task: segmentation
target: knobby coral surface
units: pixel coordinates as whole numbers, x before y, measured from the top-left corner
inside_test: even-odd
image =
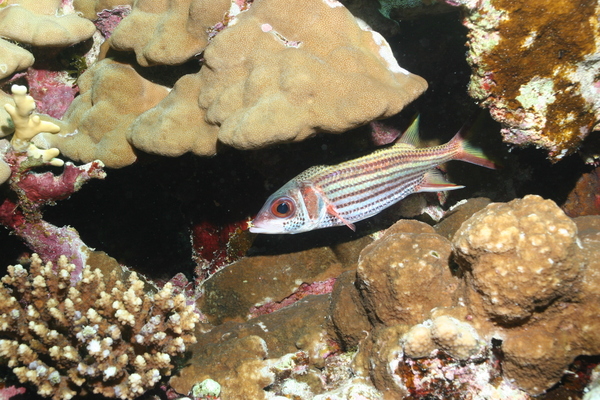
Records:
[[[123,20],[110,38],[110,43],[113,48],[123,51],[135,51],[138,64],[144,66],[159,64],[174,65],[183,63],[202,52],[208,43],[208,30],[221,21],[231,5],[230,0],[142,0],[135,2],[131,15]]]
[[[32,54],[26,50],[4,39],[0,39],[0,61],[0,79],[3,79],[11,75],[17,71],[23,70],[34,64],[34,58]]]
[[[500,396],[522,396],[507,383],[511,380],[522,390],[533,395],[543,393],[558,381],[569,364],[579,355],[600,354],[597,322],[600,314],[595,286],[599,283],[598,243],[600,220],[596,217],[569,218],[551,201],[532,195],[506,203],[491,203],[462,223],[451,243],[423,223],[400,221],[362,251],[357,272],[357,285],[361,295],[334,296],[334,308],[353,309],[341,301],[350,299],[365,309],[373,328],[369,336],[359,344],[357,370],[371,377],[376,387],[392,399],[427,393],[445,397],[454,393],[493,392]],[[333,318],[343,337],[354,337],[358,334],[340,318]],[[458,381],[434,378],[439,371],[463,377]],[[495,346],[501,346],[500,371],[492,351]],[[506,379],[499,386],[493,382],[493,376],[502,376]],[[353,284],[344,288],[346,292],[357,291]],[[444,233],[453,223],[448,222],[442,225]],[[451,258],[458,261],[459,268],[448,262]],[[358,322],[360,311],[353,311]],[[487,382],[475,377],[488,376]],[[452,215],[465,219],[458,211]]]
[[[92,22],[73,13],[58,0],[42,0],[38,1],[22,0],[8,0],[9,6],[0,9],[0,35],[5,38],[9,38],[16,41],[37,46],[53,46],[57,47],[68,46],[90,38],[96,30]]]
[[[106,278],[98,269],[84,268],[82,279],[72,286],[70,280],[75,267],[62,256],[55,267],[51,262],[44,265],[41,259],[34,253],[28,270],[21,265],[9,266],[0,292],[0,353],[22,383],[29,382],[36,386],[39,394],[56,399],[69,399],[77,394],[94,393],[125,399],[133,399],[152,387],[164,376],[168,376],[173,367],[172,357],[180,356],[195,339],[193,331],[198,318],[192,307],[186,306],[184,295],[174,295],[172,286],[167,284],[157,292],[134,273],[126,274],[115,270]]]
[[[66,47],[91,38],[95,31],[95,27],[92,22],[74,13],[70,7],[59,0],[41,0],[37,1],[23,0],[7,0],[0,5],[0,64],[0,79],[8,77],[14,73],[32,66],[34,62],[34,55],[27,50],[4,39],[34,46]]]
[[[132,163],[137,159],[134,150],[126,139],[124,133],[136,116],[153,107],[168,94],[168,88],[153,83],[139,75],[132,66],[107,59],[105,59],[95,64],[84,73],[79,80],[80,94],[73,102],[62,119],[66,125],[59,135],[42,135],[36,138],[36,143],[44,147],[58,147],[64,154],[72,159],[89,162],[98,159],[102,160],[109,167],[122,167]]]
[[[140,64],[177,64],[188,60],[205,47],[200,71],[180,78],[171,90],[147,81],[132,68],[120,82],[112,78],[116,70],[115,62],[103,61],[86,71],[80,80],[83,100],[75,101],[64,117],[71,127],[56,138],[45,135],[46,146],[57,146],[67,157],[86,162],[99,157],[108,167],[122,167],[135,161],[135,150],[175,157],[187,152],[203,155],[215,155],[218,141],[239,149],[254,149],[281,142],[299,141],[321,131],[339,133],[376,119],[394,115],[423,92],[428,87],[424,80],[400,67],[383,37],[355,19],[346,8],[336,1],[311,0],[302,2],[288,2],[280,0],[260,0],[230,9],[223,21],[210,18],[200,26],[214,25],[214,33],[206,46],[195,22],[208,6],[206,1],[171,1],[151,10],[145,2],[138,2],[130,16],[125,18],[110,38],[110,43],[118,50],[134,50]],[[175,34],[188,38],[171,46]],[[109,106],[111,102],[122,105]]]
[[[498,0],[492,1],[446,0],[450,4],[463,5],[468,12],[464,23],[470,29],[468,60],[473,70],[469,90],[472,97],[480,101],[482,105],[489,108],[493,117],[503,124],[502,133],[505,141],[519,145],[533,144],[549,151],[550,158],[555,161],[576,150],[586,136],[593,130],[597,129],[600,118],[599,41],[600,36],[599,5],[595,0],[558,1],[552,0]]]

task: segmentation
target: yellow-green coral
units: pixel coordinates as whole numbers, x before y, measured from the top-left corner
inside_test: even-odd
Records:
[[[28,95],[26,87],[17,85],[12,85],[12,92],[15,105],[5,103],[4,108],[11,117],[14,125],[14,133],[11,142],[12,147],[18,151],[25,151],[29,145],[32,138],[42,132],[57,133],[61,130],[59,126],[51,122],[41,120],[38,115],[31,115],[36,107],[34,99]]]

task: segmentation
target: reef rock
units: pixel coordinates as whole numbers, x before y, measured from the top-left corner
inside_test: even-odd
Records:
[[[311,286],[320,288],[322,292],[331,292],[334,281],[344,268],[330,248],[324,247],[295,253],[271,256],[260,256],[244,258],[215,273],[203,286],[203,295],[198,302],[199,307],[212,323],[220,324],[228,320],[243,321],[261,314],[265,314],[302,297],[310,293]]]
[[[600,37],[600,25],[598,21],[598,2],[585,0],[499,0],[495,1],[445,0],[450,4],[463,6],[466,11],[465,26],[470,30],[467,59],[473,70],[469,87],[469,94],[490,110],[492,117],[503,124],[502,133],[505,141],[521,146],[534,145],[548,150],[550,158],[555,161],[576,150],[587,135],[598,128],[600,120],[600,81],[597,74],[600,69],[598,41]]]
[[[230,322],[219,325],[207,333],[198,335],[198,342],[192,350],[193,357],[181,372],[170,380],[170,384],[180,393],[187,393],[194,385],[210,378],[219,383],[222,389],[221,395],[223,399],[231,400],[240,399],[266,399],[267,393],[281,392],[286,385],[284,381],[292,377],[287,386],[298,378],[292,371],[303,376],[300,380],[307,384],[311,393],[319,393],[325,391],[316,368],[325,368],[326,358],[338,350],[328,315],[330,295],[311,296],[288,307],[243,323]]]

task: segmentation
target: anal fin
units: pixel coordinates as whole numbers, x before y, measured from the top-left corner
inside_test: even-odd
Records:
[[[439,170],[433,169],[424,174],[423,180],[418,186],[416,192],[437,192],[441,191],[454,190],[464,188],[464,186],[455,184],[447,181]]]

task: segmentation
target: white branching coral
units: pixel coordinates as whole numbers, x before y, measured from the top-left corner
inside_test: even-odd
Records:
[[[0,286],[0,354],[22,383],[29,382],[38,387],[38,394],[58,400],[67,400],[79,394],[98,393],[104,396],[131,400],[154,386],[164,376],[170,375],[173,357],[183,354],[187,345],[196,341],[193,331],[198,318],[192,306],[187,306],[183,294],[174,295],[172,284],[168,283],[154,295],[134,271],[126,279],[114,272],[105,278],[99,269],[93,270],[86,265],[81,278],[74,286],[70,285],[71,272],[76,268],[62,255],[55,267],[51,263],[43,264],[41,258],[33,254],[29,271],[20,265],[10,266]]]

